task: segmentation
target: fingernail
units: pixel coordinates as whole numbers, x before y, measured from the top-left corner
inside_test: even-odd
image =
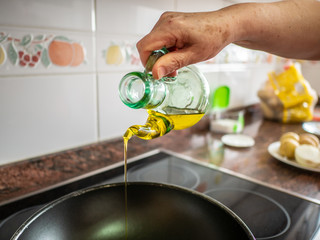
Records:
[[[158,72],[158,78],[160,79],[166,75],[166,72],[164,68],[163,67],[159,67],[157,74]]]

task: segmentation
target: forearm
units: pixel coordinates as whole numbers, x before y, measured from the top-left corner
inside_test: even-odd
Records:
[[[160,58],[155,64],[152,70],[154,78],[160,78],[171,73],[184,66],[207,60],[215,56],[225,47],[230,43],[234,43],[248,48],[266,51],[283,57],[299,59],[316,59],[320,60],[320,2],[315,0],[289,0],[280,2],[266,3],[246,3],[233,5],[217,11],[194,13],[167,12],[162,15],[152,31],[138,42],[137,46],[142,63],[145,65],[149,56],[153,50],[159,49],[165,46],[174,50]]]
[[[320,2],[311,0],[300,0],[296,1],[292,0],[273,3],[259,4],[238,4],[221,11],[233,15],[237,22],[233,24],[237,26],[235,29],[234,43],[248,48],[266,51],[283,57],[301,59],[320,59]]]

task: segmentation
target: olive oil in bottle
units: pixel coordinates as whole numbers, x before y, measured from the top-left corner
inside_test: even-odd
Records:
[[[181,130],[192,126],[198,122],[202,118],[204,114],[194,114],[172,115],[166,115],[150,110],[148,110],[149,115],[147,121],[144,125],[134,125],[128,128],[126,132],[123,137],[128,141],[134,135],[142,139],[146,140],[150,140],[164,135],[173,129],[176,130]]]

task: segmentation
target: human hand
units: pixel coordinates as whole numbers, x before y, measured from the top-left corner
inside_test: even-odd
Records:
[[[165,12],[160,18],[150,33],[140,40],[137,44],[137,48],[142,62],[145,67],[148,58],[152,51],[166,47],[171,51],[162,57],[154,64],[152,72],[155,79],[159,79],[167,75],[174,75],[175,71],[185,66],[209,59],[213,57],[227,45],[232,41],[229,21],[227,17],[217,12],[186,13],[170,12]]]

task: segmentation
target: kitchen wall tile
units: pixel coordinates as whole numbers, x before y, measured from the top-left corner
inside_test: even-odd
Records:
[[[95,72],[94,43],[94,38],[92,33],[63,31],[52,31],[27,28],[22,28],[2,27],[0,30],[0,76],[7,75],[45,74],[58,73],[68,73],[91,72]]]
[[[97,32],[102,32],[114,34],[123,34],[144,35],[148,33],[152,28],[159,18],[164,11],[174,10],[174,0],[151,1],[145,0],[116,0],[118,1],[110,0],[97,0],[96,5]]]
[[[223,1],[202,0],[196,0],[198,1],[190,0],[177,0],[177,11],[190,12],[206,11],[210,11],[217,10],[225,6],[225,2]]]
[[[94,11],[93,6],[93,0],[51,0],[27,0],[29,1],[21,0],[1,0],[0,7],[0,19],[1,25],[48,28],[69,29],[76,30],[91,31]]]
[[[97,130],[96,87],[96,79],[95,74],[84,74],[80,75],[61,75],[41,76],[19,77],[0,77],[0,164],[6,163],[79,146],[97,141]]]
[[[275,63],[270,63],[272,64],[259,64],[254,67],[250,68],[251,73],[251,77],[247,80],[251,83],[249,85],[250,87],[247,92],[246,98],[247,100],[246,101],[252,104],[255,103],[260,102],[260,101],[257,95],[258,91],[259,91],[267,80],[268,78],[268,73],[272,72],[275,68]]]
[[[132,124],[144,124],[147,118],[147,111],[130,109],[122,103],[118,95],[118,86],[121,78],[130,71],[138,71],[143,70],[135,45],[138,40],[150,31],[163,12],[174,10],[190,12],[215,10],[235,2],[235,0],[226,1],[198,0],[167,0],[159,1],[137,0],[54,0],[2,0],[0,6],[0,164],[6,163],[54,152],[121,136]],[[272,66],[262,54],[245,55],[241,51],[239,60],[232,48],[228,48],[215,58],[205,63],[199,64],[207,77],[212,90],[221,85],[229,85],[231,89],[230,108],[252,104],[258,101],[256,94]],[[316,79],[317,71],[306,71],[314,68],[306,66],[302,69],[307,79]],[[248,62],[256,66],[251,68]],[[49,54],[49,47],[54,54]],[[74,45],[70,47],[70,43],[79,43]],[[318,83],[317,88],[318,94],[320,90]],[[21,63],[19,53],[23,59]],[[248,59],[242,60],[247,55]]]
[[[96,57],[97,67],[97,71],[101,72],[102,71],[134,71],[142,68],[138,52],[136,48],[136,44],[139,38],[128,35],[113,35],[101,33],[96,33],[96,50],[97,52]]]
[[[304,61],[303,63],[302,61],[301,68],[302,74],[306,80],[310,83],[311,87],[317,92],[318,96],[320,96],[320,62],[310,61]]]
[[[229,109],[232,108],[240,107],[258,103],[259,101],[257,96],[257,92],[260,88],[263,83],[267,78],[268,72],[272,70],[273,66],[271,64],[255,65],[236,64],[229,70],[226,68],[221,71],[209,72],[205,72],[204,74],[208,81],[210,86],[210,91],[213,93],[217,87],[225,85],[229,86],[230,90],[230,96]],[[235,67],[238,66],[238,68]]]
[[[118,93],[118,86],[121,79],[124,76],[125,72],[121,73],[112,73],[100,74],[98,75],[99,103],[99,125],[100,137],[102,140],[122,136],[125,132],[128,127],[135,124],[142,124],[146,122],[147,116],[146,110],[142,109],[132,109],[123,104],[120,99]]]

